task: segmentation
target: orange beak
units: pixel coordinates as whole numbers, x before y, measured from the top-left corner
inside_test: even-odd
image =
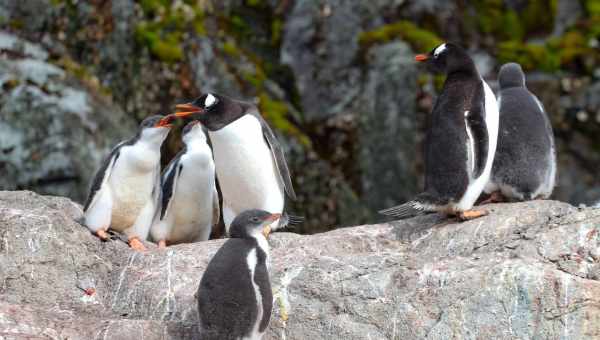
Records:
[[[180,110],[174,114],[178,117],[184,117],[197,113],[203,113],[204,111],[203,109],[194,105],[190,103],[185,103],[187,104],[182,104],[176,105],[176,109]]]
[[[173,115],[168,115],[166,116],[156,123],[155,127],[164,127],[171,128],[172,126],[171,121],[172,123],[173,117],[174,119]]]
[[[419,62],[423,62],[429,59],[429,57],[425,54],[420,54],[415,56],[415,60]]]
[[[273,214],[266,219],[266,221],[273,222],[277,220],[281,217],[281,214],[277,213],[275,214]],[[268,225],[263,228],[262,232],[265,237],[266,238],[267,238],[271,231],[271,227],[272,226]]]

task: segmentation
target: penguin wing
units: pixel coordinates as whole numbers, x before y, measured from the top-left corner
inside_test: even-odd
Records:
[[[216,184],[215,182],[215,187],[213,190],[213,225],[217,225],[219,223],[220,219],[220,209],[219,198],[218,193],[216,188]]]
[[[160,206],[161,204],[159,219],[161,220],[165,218],[166,212],[169,208],[172,196],[176,189],[177,184],[177,180],[181,171],[184,165],[180,163],[181,156],[186,152],[183,149],[169,164],[166,169],[160,180],[161,185],[161,189]]]
[[[483,95],[474,97],[481,99],[472,103],[471,109],[465,112],[465,121],[468,138],[471,138],[470,145],[471,145],[474,158],[473,163],[473,170],[472,177],[477,178],[481,175],[485,167],[487,161],[489,140],[485,118],[484,96]]]
[[[84,211],[87,211],[88,208],[93,205],[97,193],[110,176],[113,167],[120,155],[120,148],[126,144],[126,142],[121,142],[114,147],[109,154],[103,161],[100,167],[97,171],[91,185],[89,194],[84,205]]]
[[[260,121],[262,128],[263,135],[268,144],[270,148],[281,179],[284,184],[286,193],[292,200],[296,200],[296,195],[292,184],[290,172],[286,161],[284,153],[275,135],[270,127],[258,111],[253,111],[253,115]]]

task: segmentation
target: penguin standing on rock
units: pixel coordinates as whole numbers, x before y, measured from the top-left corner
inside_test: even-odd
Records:
[[[198,308],[200,319],[200,334],[202,339],[209,340],[229,340],[246,339],[257,340],[261,339],[269,323],[272,307],[272,292],[269,277],[269,247],[266,238],[271,230],[270,224],[281,218],[280,214],[274,214],[261,210],[250,210],[243,212],[234,219],[230,227],[230,239],[220,248],[211,260],[201,280],[196,296],[198,300]]]
[[[199,120],[207,129],[213,148],[217,176],[223,197],[223,219],[228,232],[232,221],[235,216],[248,209],[259,209],[282,214],[284,207],[286,193],[292,200],[296,199],[285,157],[274,133],[260,114],[257,107],[250,103],[234,100],[225,96],[208,93],[187,104],[178,105],[177,109],[182,111],[175,114],[179,117],[189,117]],[[282,227],[283,223],[275,223],[274,228]]]
[[[555,185],[556,173],[556,155],[552,128],[543,106],[536,96],[529,91],[525,84],[525,76],[519,64],[509,63],[502,66],[499,72],[499,81],[500,89],[498,101],[500,116],[498,147],[493,165],[491,178],[484,191],[492,196],[486,201],[521,200],[529,200],[539,198],[548,198],[551,194]]]
[[[167,243],[174,244],[178,243],[204,241],[208,240],[213,226],[218,223],[220,214],[219,209],[219,199],[215,182],[215,169],[212,152],[208,144],[204,131],[198,121],[192,121],[185,126],[182,132],[182,137],[185,147],[169,164],[163,174],[161,181],[161,188],[162,192],[155,216],[155,220],[151,229],[151,237],[159,243],[159,248],[164,248]]]
[[[160,147],[170,131],[170,119],[157,115],[146,118],[142,121],[139,132],[132,138],[117,145],[105,160],[96,174],[91,186],[90,192],[84,207],[84,224],[100,238],[104,240],[108,239],[107,230],[110,228],[125,234],[131,247],[138,251],[145,251],[145,247],[141,241],[146,239],[151,226],[160,191]]]
[[[473,61],[460,46],[450,43],[446,43],[437,47],[426,55],[416,55],[416,61],[423,62],[434,72],[445,72],[447,76],[441,92],[435,104],[429,120],[424,147],[425,175],[425,190],[413,200],[399,206],[380,211],[380,213],[400,218],[405,218],[428,212],[439,212],[457,216],[464,220],[476,218],[488,213],[482,210],[471,210],[475,202],[483,190],[490,177],[496,147],[499,115],[496,99],[488,85],[480,76]]]

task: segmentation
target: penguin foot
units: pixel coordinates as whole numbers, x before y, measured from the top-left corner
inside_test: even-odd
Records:
[[[158,244],[158,248],[161,249],[165,249],[167,247],[166,240],[159,240]]]
[[[95,232],[95,235],[103,241],[107,241],[109,238],[109,236],[106,230],[102,229],[100,229]]]
[[[131,237],[128,242],[131,248],[136,251],[141,252],[146,252],[147,250],[147,249],[144,245],[139,239],[138,237]]]
[[[459,220],[464,221],[475,219],[484,216],[488,215],[488,211],[484,210],[466,210],[468,211],[463,211],[458,213],[457,216]]]
[[[506,199],[502,194],[500,191],[493,191],[488,198],[480,202],[479,205],[483,205],[493,203],[499,203],[504,202],[507,200]]]

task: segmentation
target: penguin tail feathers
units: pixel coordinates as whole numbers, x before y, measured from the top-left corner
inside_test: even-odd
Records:
[[[282,229],[284,228],[290,230],[294,230],[294,229],[305,221],[305,218],[302,216],[292,215],[285,212],[281,216],[280,220],[279,227],[278,229]]]
[[[423,204],[415,200],[403,204],[379,211],[380,214],[400,219],[404,219],[413,217],[418,216],[424,214],[428,212],[425,208]]]

